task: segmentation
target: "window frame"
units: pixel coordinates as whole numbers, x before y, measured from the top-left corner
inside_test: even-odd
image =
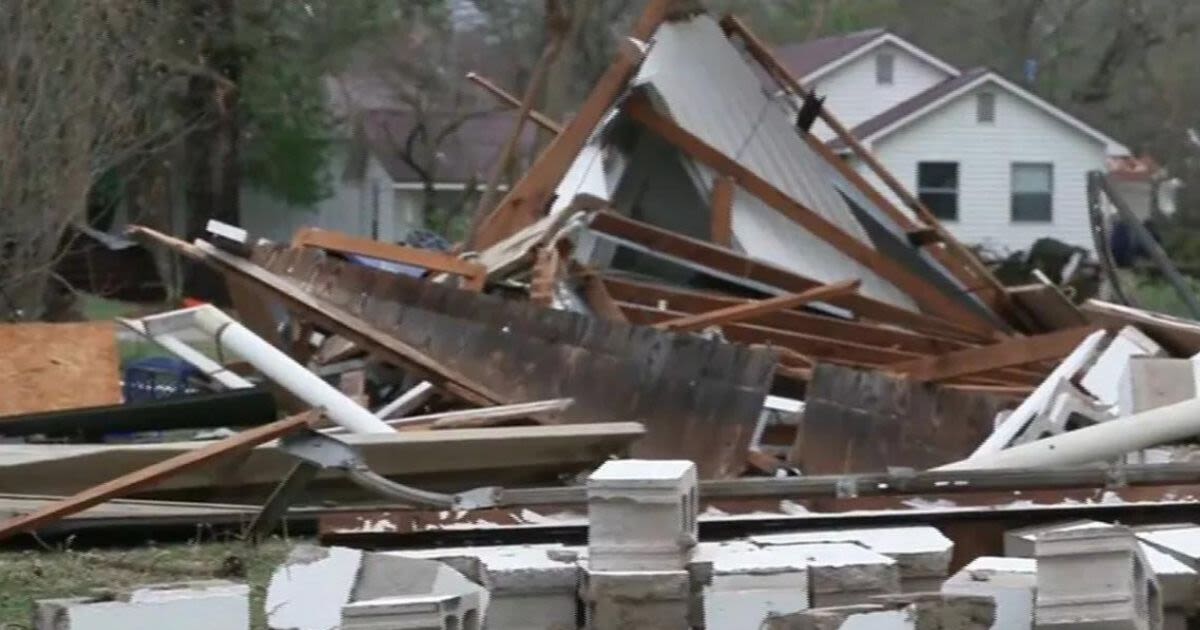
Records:
[[[930,160],[926,161],[918,161],[916,165],[916,184],[915,189],[918,200],[936,216],[940,221],[958,221],[960,217],[959,208],[959,202],[961,195],[961,163],[957,161],[941,160]],[[952,165],[954,170],[954,184],[953,188],[922,185],[922,167],[926,165]],[[926,201],[926,195],[950,195],[953,194],[953,216],[945,216],[937,212],[938,204],[931,204]]]
[[[1010,223],[1019,224],[1025,224],[1054,223],[1054,206],[1055,172],[1054,162],[1014,161],[1010,163]],[[1048,174],[1048,191],[1029,192],[1016,190],[1017,170],[1021,167],[1046,167]],[[1044,195],[1047,200],[1045,218],[1017,218],[1017,201],[1018,195]]]
[[[875,59],[875,81],[877,86],[890,86],[895,84],[895,74],[896,56],[894,52],[887,50],[876,52]],[[886,81],[884,71],[885,65],[883,60],[887,59],[886,70]]]

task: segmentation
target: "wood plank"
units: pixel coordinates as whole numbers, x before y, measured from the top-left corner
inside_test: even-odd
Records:
[[[790,271],[717,246],[607,211],[594,213],[589,224],[593,230],[635,243],[652,251],[691,261],[722,273],[778,288],[783,291],[799,292],[818,286],[822,283]],[[955,323],[931,315],[915,312],[858,294],[851,294],[831,299],[830,303],[850,310],[858,316],[878,322],[894,324],[914,330],[974,341],[993,339],[992,333],[985,335]]]
[[[747,320],[757,316],[783,310],[793,309],[804,305],[855,292],[860,287],[860,281],[856,279],[821,286],[798,293],[783,295],[721,308],[703,313],[687,315],[655,324],[657,328],[681,331],[693,331],[716,325],[720,325]]]
[[[982,295],[989,303],[998,304],[1003,308],[1011,308],[1002,284],[975,255],[942,226],[941,222],[880,163],[827,108],[822,107],[817,114],[850,150],[870,168],[872,172],[928,226],[937,231],[941,241],[953,256],[961,261],[970,276],[961,275],[961,268],[940,257],[968,288],[978,285],[973,279],[980,279],[990,290]],[[725,31],[739,36],[752,56],[791,93],[801,96],[809,93],[766,46],[737,16],[727,15],[720,22]],[[906,228],[915,227],[903,213],[889,203],[876,204]],[[852,175],[845,175],[861,189],[874,189],[863,180],[860,185]],[[836,167],[845,162],[835,156],[827,160]],[[858,174],[848,167],[837,169],[843,171]],[[936,257],[940,248],[933,248]]]
[[[708,144],[655,109],[643,92],[626,99],[623,107],[630,117],[672,145],[720,174],[732,177],[738,185],[842,253],[891,283],[909,296],[925,311],[951,320],[981,335],[994,335],[997,331],[987,320],[956,299],[946,294],[920,276],[843,231],[829,220],[792,198],[740,163]]]
[[[1200,353],[1200,322],[1122,305],[1091,299],[1082,305],[1081,309],[1091,322],[1111,328],[1119,328],[1125,325],[1133,325],[1175,355],[1192,356]]]
[[[538,251],[532,271],[529,292],[529,299],[531,303],[544,307],[550,307],[554,303],[555,293],[555,286],[559,279],[561,267],[561,258],[557,249],[554,245],[548,245],[543,247]]]
[[[103,483],[19,517],[0,523],[0,541],[16,534],[33,530],[111,499],[123,496],[151,486],[164,479],[210,462],[218,458],[238,453],[296,430],[308,424],[317,414],[312,411],[246,431],[195,450],[187,452]]]
[[[482,249],[494,244],[534,222],[550,201],[555,189],[595,128],[624,91],[641,61],[624,54],[618,54],[614,61],[595,83],[589,95],[579,107],[575,115],[565,127],[552,141],[482,224],[478,232],[467,239],[468,249]],[[657,28],[676,8],[676,0],[650,0],[629,34],[633,39],[644,42],[649,40]]]
[[[436,272],[454,274],[466,279],[466,288],[473,290],[480,290],[486,277],[486,270],[482,265],[460,259],[448,254],[373,240],[339,232],[317,228],[308,227],[298,230],[293,239],[293,246],[318,248],[345,254],[351,254],[418,267]]]
[[[788,461],[810,475],[821,475],[887,471],[891,467],[906,467],[921,470],[962,459],[971,453],[992,430],[996,412],[1015,406],[1021,399],[987,393],[963,391],[911,381],[873,370],[867,371],[820,363],[814,370],[806,392],[806,408]]]
[[[123,400],[115,328],[111,322],[89,322],[85,323],[28,323],[0,325],[0,416],[121,404]]]
[[[595,273],[590,271],[584,273],[582,278],[583,296],[588,305],[596,315],[606,320],[625,323],[629,322],[608,290],[603,279]]]
[[[491,80],[473,71],[467,73],[466,78],[494,96],[503,103],[514,108],[521,108],[520,100]],[[554,134],[559,134],[563,129],[561,125],[549,117],[536,110],[531,109],[528,113],[529,118],[543,129]]]
[[[129,232],[134,236],[167,247],[183,255],[213,266],[224,273],[234,273],[251,282],[257,287],[270,292],[293,308],[303,312],[306,319],[318,322],[365,349],[379,353],[395,364],[407,367],[448,393],[469,402],[482,406],[511,402],[461,374],[448,368],[411,346],[383,333],[366,321],[339,308],[320,302],[288,281],[248,261],[216,249],[206,243],[192,245],[175,238],[141,226],[132,226]]]
[[[733,239],[732,224],[732,210],[736,185],[734,180],[730,177],[716,177],[710,199],[711,213],[710,239],[714,244],[727,248],[732,246]]]
[[[1025,365],[1039,361],[1061,358],[1071,352],[1086,337],[1099,328],[1094,326],[1084,326],[1046,334],[1009,339],[992,345],[976,347],[942,355],[921,358],[889,367],[889,371],[920,381],[939,381],[957,377],[980,374],[1001,368]]]
[[[1038,283],[1009,288],[1008,292],[1016,307],[1026,311],[1039,326],[1042,331],[1052,331],[1088,324],[1088,318],[1056,286]]]

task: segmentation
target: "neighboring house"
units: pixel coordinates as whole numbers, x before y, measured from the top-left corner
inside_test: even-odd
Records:
[[[1107,168],[1109,156],[1129,155],[1129,151],[1115,140],[988,68],[960,70],[885,29],[871,30],[781,47],[778,56],[801,83],[827,98],[826,106],[910,190],[914,192],[960,240],[1003,251],[1024,250],[1040,237],[1048,236],[1092,250],[1086,199],[1086,173]],[[882,191],[887,188],[837,140],[829,129],[818,122],[812,132],[829,143]]]

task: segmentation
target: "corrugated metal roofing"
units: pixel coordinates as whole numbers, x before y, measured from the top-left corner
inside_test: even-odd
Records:
[[[700,15],[688,20],[664,23],[655,34],[654,43],[634,82],[652,86],[679,124],[714,147],[728,155],[867,246],[874,247],[867,234],[830,181],[824,166],[797,132],[788,110],[770,98],[757,76],[709,16]],[[852,277],[861,277],[863,294],[915,311],[914,302],[899,289],[745,191],[738,190],[733,211],[733,230],[737,242],[751,255],[821,281],[833,282]],[[704,190],[711,190],[713,173],[705,167],[696,166],[697,179]]]

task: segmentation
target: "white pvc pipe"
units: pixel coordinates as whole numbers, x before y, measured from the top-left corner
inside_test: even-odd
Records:
[[[264,375],[315,408],[322,408],[329,419],[353,433],[391,433],[396,431],[380,419],[281,351],[215,307],[207,306],[194,310],[193,325],[214,337],[218,342],[252,365]]]
[[[1200,398],[1152,409],[1136,414],[995,452],[977,456],[933,469],[936,470],[979,470],[1007,468],[1053,467],[1102,461],[1133,451],[1200,435]]]

